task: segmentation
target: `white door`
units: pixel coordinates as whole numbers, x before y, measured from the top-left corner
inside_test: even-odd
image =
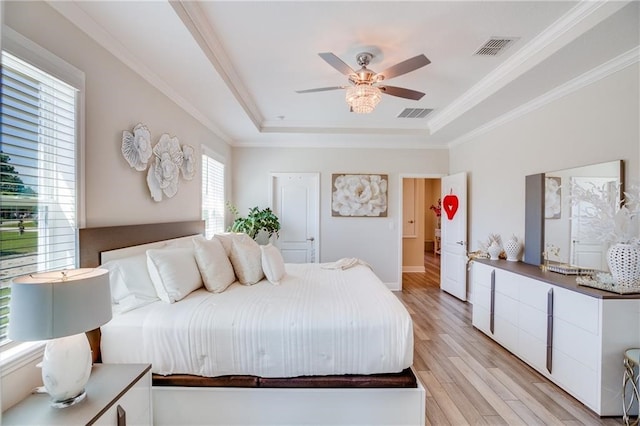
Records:
[[[286,263],[319,263],[319,173],[272,173],[272,209],[280,220],[281,228],[276,244],[280,249]]]
[[[443,177],[441,183],[442,214],[441,219],[441,289],[464,301],[467,296],[467,252],[467,174],[463,172],[454,175]]]
[[[606,259],[606,253],[608,248],[607,244],[590,236],[589,228],[593,225],[588,218],[593,209],[592,205],[585,201],[577,201],[571,208],[571,218],[570,222],[571,234],[570,258],[569,262],[574,265],[604,271],[608,271],[608,267]],[[579,186],[585,189],[589,189],[595,186],[599,188],[606,188],[612,208],[617,206],[618,190],[617,180],[613,178],[583,177],[571,177],[571,188],[575,185]]]

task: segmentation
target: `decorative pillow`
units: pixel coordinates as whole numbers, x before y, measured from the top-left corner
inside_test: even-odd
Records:
[[[209,292],[219,293],[225,290],[236,279],[233,267],[219,239],[214,238],[207,240],[203,237],[193,239],[195,259],[205,286]]]
[[[232,256],[231,255],[232,247],[232,243],[234,240],[238,240],[242,241],[246,239],[251,239],[247,234],[243,233],[235,233],[227,232],[223,233],[215,234],[214,237],[220,241],[225,250],[228,257]]]
[[[236,276],[241,284],[248,285],[254,284],[261,280],[264,276],[261,263],[261,253],[260,246],[250,237],[246,236],[246,238],[238,238],[232,240],[230,259]]]
[[[158,297],[163,301],[169,303],[173,303],[180,300],[203,285],[200,273],[195,260],[193,248],[166,248],[162,249],[151,249],[146,251],[148,271],[157,293]]]
[[[169,240],[166,241],[166,248],[193,248],[192,240],[198,238],[205,238],[200,234],[184,237],[180,237]]]
[[[285,275],[285,270],[284,261],[280,250],[276,247],[269,243],[266,245],[260,246],[262,267],[264,274],[268,281],[278,286]]]
[[[99,267],[109,270],[109,277],[111,289],[112,305],[123,305],[116,310],[123,313],[126,304],[126,310],[130,310],[148,303],[158,300],[158,296],[148,271],[147,266],[147,257],[145,253],[109,261],[103,264]]]

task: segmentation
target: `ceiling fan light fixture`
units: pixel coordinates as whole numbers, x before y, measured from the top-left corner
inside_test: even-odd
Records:
[[[347,103],[353,112],[363,114],[372,112],[380,101],[381,99],[381,92],[379,88],[366,84],[358,84],[360,85],[352,86],[347,88],[345,98]]]

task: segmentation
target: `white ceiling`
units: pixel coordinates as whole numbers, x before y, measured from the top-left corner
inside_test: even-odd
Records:
[[[514,115],[514,110],[584,74],[593,68],[631,51],[636,61],[640,36],[639,1],[573,1],[279,1],[140,1],[103,1],[49,2],[55,8],[231,145],[238,146],[263,146],[444,147],[463,141],[494,123]],[[318,52],[332,52],[356,70],[355,54],[364,51],[375,53],[370,68],[375,72],[422,53],[432,61],[425,67],[387,81],[391,84],[427,93],[419,102],[385,95],[374,113],[363,115],[349,112],[342,90],[297,95],[296,90],[347,84],[347,78],[318,57]],[[475,51],[492,36],[518,38],[500,56],[490,57],[473,55]],[[396,118],[404,108],[434,108],[433,112],[421,119]]]

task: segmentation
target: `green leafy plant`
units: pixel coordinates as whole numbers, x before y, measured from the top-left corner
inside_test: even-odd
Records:
[[[231,232],[240,232],[245,233],[255,240],[260,231],[265,231],[268,235],[269,239],[274,234],[279,237],[279,231],[281,228],[278,217],[273,212],[270,208],[260,209],[257,206],[249,209],[249,214],[245,217],[237,217],[239,213],[237,208],[229,203],[227,203],[227,206],[231,212],[236,218],[228,230]]]

